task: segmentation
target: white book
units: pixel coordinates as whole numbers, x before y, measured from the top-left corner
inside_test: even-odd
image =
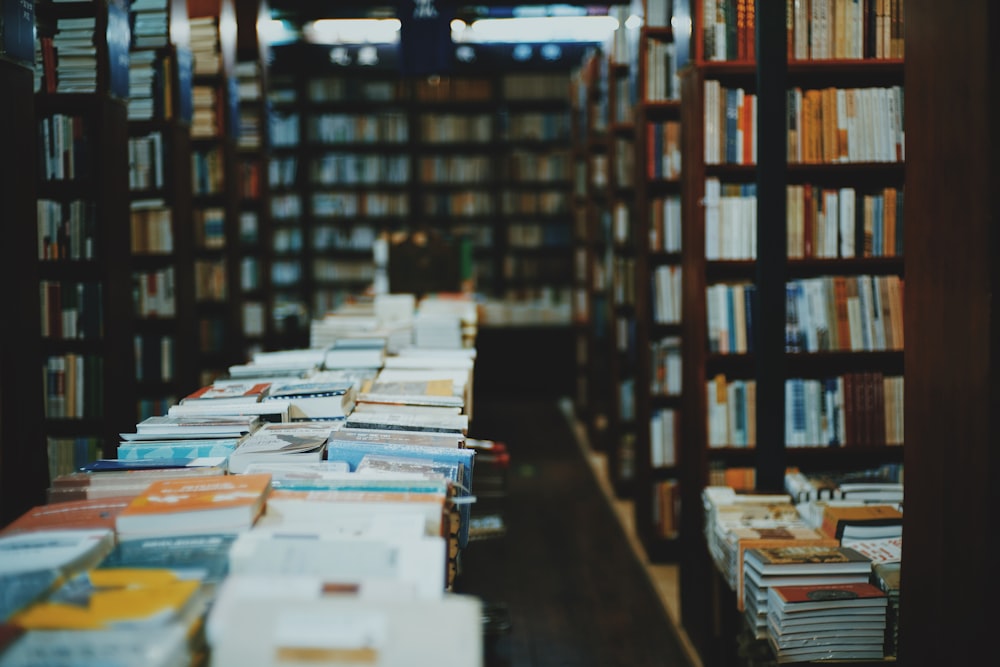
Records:
[[[320,525],[307,532],[302,525],[286,528],[263,526],[241,534],[229,550],[229,574],[280,575],[312,575],[336,584],[356,585],[369,580],[400,581],[411,585],[419,597],[430,598],[440,597],[446,588],[447,546],[444,537],[419,534],[408,537],[386,534],[367,534],[353,535],[324,530]]]
[[[247,598],[238,604],[224,606],[225,618],[217,618],[214,626],[221,630],[213,639],[211,647],[213,667],[277,667],[288,664],[291,656],[308,655],[315,664],[364,664],[376,667],[412,667],[416,665],[434,665],[438,667],[477,667],[483,664],[482,604],[478,598],[462,595],[447,595],[437,599],[373,599],[342,595],[306,599],[292,596]]]

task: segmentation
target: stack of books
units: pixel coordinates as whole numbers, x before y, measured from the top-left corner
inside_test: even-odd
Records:
[[[162,459],[197,459],[207,457],[228,457],[248,434],[256,430],[262,422],[258,415],[220,414],[197,414],[171,415],[150,417],[137,424],[135,433],[120,433],[121,438],[117,451],[117,458],[129,460]]]
[[[847,583],[868,583],[872,572],[872,563],[869,558],[851,549],[842,547],[801,546],[755,548],[747,550],[744,556],[744,595],[743,608],[749,626],[759,640],[767,636],[768,591],[771,587]]]
[[[887,596],[871,583],[854,583],[805,586],[774,586],[768,590],[768,639],[779,663],[858,659],[877,660],[884,658],[884,636],[886,625]]]

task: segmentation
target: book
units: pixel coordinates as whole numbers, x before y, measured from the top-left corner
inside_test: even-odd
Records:
[[[135,434],[121,433],[120,436],[125,440],[150,439],[150,436],[158,436],[153,439],[160,439],[166,436],[186,438],[211,437],[239,437],[256,429],[261,421],[254,415],[166,415],[149,417],[137,424]]]
[[[228,438],[178,438],[162,440],[142,440],[126,441],[119,444],[116,453],[119,461],[138,464],[148,461],[181,460],[198,461],[223,461],[218,465],[194,465],[183,468],[169,468],[174,472],[173,476],[192,476],[196,473],[187,471],[197,470],[205,474],[218,474],[213,469],[219,468],[224,474],[226,461],[231,454],[247,436]]]
[[[850,610],[845,613],[857,613],[854,608],[865,608],[884,609],[887,603],[886,594],[875,586],[867,583],[858,583],[771,587],[768,592],[768,606],[780,620],[783,616],[817,611]]]
[[[224,474],[225,457],[201,457],[197,458],[149,458],[140,460],[118,459],[98,459],[81,466],[80,471],[86,474],[82,477],[93,483],[114,479],[114,475],[97,474],[88,476],[87,473],[101,473],[116,472],[169,475],[174,474],[186,474],[182,470],[195,468],[206,469],[203,474]]]
[[[266,382],[222,382],[206,385],[180,399],[181,404],[205,401],[210,401],[217,405],[222,404],[239,404],[259,402],[268,390],[270,383]]]
[[[759,547],[748,549],[744,554],[744,566],[766,576],[779,575],[861,573],[868,575],[871,571],[872,563],[868,557],[850,548],[839,546],[797,546]]]
[[[424,380],[398,381],[394,382],[380,381],[377,377],[371,386],[358,396],[358,403],[373,403],[395,405],[437,406],[442,407],[464,408],[464,397],[453,392],[453,378],[443,378]]]
[[[451,537],[450,504],[446,485],[442,483],[436,485],[426,480],[409,480],[398,483],[387,483],[382,479],[374,486],[367,484],[315,489],[275,489],[269,498],[265,514],[261,518],[259,528],[291,528],[299,526],[306,530],[314,530],[316,525],[322,525],[326,531],[337,531],[347,534],[362,534],[385,522],[397,525],[401,521],[411,522],[417,518],[423,527],[423,534],[447,538]]]
[[[116,528],[119,540],[180,535],[219,534],[237,533],[250,528],[264,509],[266,499],[270,489],[270,474],[230,475],[197,480],[173,479],[155,481],[117,515]]]
[[[325,530],[321,524],[309,531],[300,526],[291,529],[259,527],[240,535],[233,544],[229,554],[229,567],[232,574],[250,574],[266,576],[293,575],[319,576],[325,582],[341,585],[358,585],[366,581],[391,581],[407,584],[416,595],[430,598],[439,597],[444,593],[447,558],[446,543],[444,537],[419,534],[402,535],[388,531],[353,534]]]
[[[188,629],[177,624],[142,629],[140,633],[131,628],[90,629],[84,630],[42,630],[25,632],[3,652],[0,661],[3,667],[80,667],[86,665],[124,667],[176,667],[191,663]]]
[[[249,403],[216,404],[210,401],[171,405],[168,409],[167,416],[171,418],[201,419],[224,418],[254,418],[258,424],[268,422],[272,423],[289,421],[290,415],[291,401],[275,399],[270,401],[261,401]]]
[[[52,502],[30,508],[5,526],[0,532],[0,536],[33,531],[67,529],[100,529],[113,530],[115,526],[115,518],[120,511],[131,502],[132,496],[114,496],[116,497],[74,500],[62,502]]]
[[[170,569],[143,569],[124,567],[97,567],[79,573],[68,579],[46,598],[24,609],[12,618],[13,623],[28,630],[66,630],[128,628],[134,631],[177,623],[186,628],[191,628],[205,611],[208,598],[200,580],[182,578]]]
[[[450,594],[434,599],[385,596],[374,598],[351,595],[332,595],[313,597],[288,593],[262,596],[247,595],[236,604],[223,604],[213,609],[210,624],[220,632],[211,634],[212,667],[275,667],[288,664],[298,656],[306,656],[313,662],[331,664],[369,664],[384,667],[411,667],[415,665],[434,665],[438,667],[465,667],[483,664],[482,603],[473,596]]]
[[[0,622],[6,622],[15,614],[55,590],[66,578],[95,565],[114,547],[115,531],[104,529],[55,529],[6,533],[0,536]]]
[[[359,428],[363,429],[421,431],[467,434],[469,420],[467,414],[421,414],[399,410],[394,412],[374,411],[356,411],[347,417],[344,425],[345,429]]]
[[[323,459],[326,446],[334,428],[329,422],[289,422],[266,424],[245,439],[231,454],[228,461],[229,473],[243,473],[249,463],[276,459],[317,462]]]
[[[216,585],[228,575],[229,551],[237,535],[232,533],[221,534],[185,535],[158,537],[120,541],[100,563],[99,567],[108,568],[169,569],[182,579],[197,579],[207,585]]]
[[[317,419],[344,419],[353,409],[358,396],[356,387],[352,382],[336,381],[317,381],[303,380],[299,381],[272,383],[263,401],[286,400],[290,402],[289,415],[290,420]]]
[[[827,504],[824,509],[823,518],[820,528],[824,534],[839,540],[862,539],[871,539],[885,537],[902,537],[902,512],[892,505],[873,504],[853,505]]]

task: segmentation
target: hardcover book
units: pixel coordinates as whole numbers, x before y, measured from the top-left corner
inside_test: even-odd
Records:
[[[117,516],[116,524],[119,540],[186,535],[237,533],[250,528],[263,510],[270,487],[270,474],[230,475],[197,480],[170,479],[153,482]]]
[[[302,380],[304,381],[286,382],[272,384],[263,401],[286,400],[290,402],[289,416],[290,420],[311,419],[343,419],[353,410],[357,397],[357,391],[353,383],[349,382]]]
[[[326,446],[334,428],[327,422],[290,422],[266,424],[252,434],[235,449],[229,457],[229,473],[242,473],[250,463],[278,459],[292,461],[317,462],[323,459]]]
[[[225,382],[223,383],[215,383],[204,386],[181,399],[181,404],[203,401],[211,401],[215,404],[232,404],[255,403],[261,400],[270,386],[270,382]]]

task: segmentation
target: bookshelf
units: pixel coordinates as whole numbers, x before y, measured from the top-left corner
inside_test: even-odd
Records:
[[[237,0],[235,7],[237,34],[235,74],[238,103],[238,128],[236,134],[236,174],[238,181],[237,230],[235,260],[239,267],[240,321],[247,359],[255,352],[278,348],[281,342],[276,340],[270,308],[270,264],[269,249],[272,243],[268,176],[270,144],[269,127],[268,83],[269,44],[260,33],[261,24],[270,18],[268,3],[263,0]]]
[[[200,384],[204,385],[225,373],[228,366],[244,360],[239,291],[240,266],[237,251],[239,233],[237,164],[236,159],[236,130],[238,126],[238,95],[235,71],[237,26],[234,3],[230,0],[187,0],[193,67],[192,85],[193,113],[191,124],[194,244],[195,307],[198,337]]]
[[[499,115],[498,145],[502,148],[500,195],[500,217],[497,226],[503,269],[502,291],[513,300],[566,304],[569,300],[572,226],[569,201],[571,189],[570,124],[568,80],[565,72],[541,73],[513,73],[500,75],[498,95],[502,105]]]
[[[682,73],[683,174],[682,179],[682,415],[682,507],[699,508],[704,486],[744,478],[750,490],[783,491],[784,470],[791,465],[808,472],[860,470],[903,462],[902,435],[891,429],[903,406],[885,411],[885,401],[902,392],[903,342],[886,323],[902,317],[901,289],[903,274],[902,243],[865,213],[867,204],[887,195],[901,205],[904,174],[900,127],[890,108],[902,98],[903,62],[888,49],[859,43],[853,51],[825,44],[815,25],[812,42],[803,42],[799,22],[787,33],[784,9],[758,5],[743,26],[711,26],[698,2],[694,8],[694,63]],[[704,541],[701,511],[682,512],[682,618],[706,664],[721,664],[734,654],[738,618],[726,618],[732,599],[710,564]],[[836,284],[857,287],[858,312],[845,319],[858,323],[857,332],[838,328]],[[837,135],[838,97],[867,107],[876,123],[847,123]],[[900,311],[885,317],[878,302]],[[836,407],[825,414],[824,398]],[[882,145],[881,153],[863,150]]]
[[[610,327],[611,215],[608,205],[608,161],[605,108],[605,89],[600,75],[604,49],[595,48],[586,55],[571,77],[571,101],[573,108],[573,149],[574,171],[573,207],[574,219],[574,325],[576,352],[575,400],[577,417],[585,426],[589,442],[596,451],[606,451],[612,395],[609,356]]]
[[[268,267],[269,296],[266,307],[270,314],[269,329],[275,339],[283,341],[279,348],[290,349],[301,346],[294,341],[300,341],[307,330],[308,297],[303,256],[304,197],[305,171],[302,165],[306,162],[299,154],[302,149],[302,113],[299,107],[303,96],[301,80],[293,74],[295,65],[284,65],[291,49],[273,49],[267,72],[268,132],[269,148],[267,169],[268,219],[271,239],[265,261]]]
[[[33,505],[43,502],[48,479],[42,377],[39,368],[43,356],[40,301],[34,289],[11,289],[8,297],[11,310],[17,316],[5,317],[0,325],[0,485],[4,490],[0,521],[5,524]],[[23,15],[16,34],[12,23],[5,23],[0,40],[0,85],[7,95],[19,103],[0,105],[0,143],[13,158],[0,160],[0,200],[4,201],[6,228],[0,263],[0,277],[5,285],[38,285],[40,278],[40,262],[23,260],[38,256],[36,199],[38,164],[37,138],[32,67],[35,18],[33,12]],[[23,35],[15,44],[13,34]]]
[[[42,397],[50,474],[70,470],[87,461],[113,452],[120,432],[134,425],[135,372],[133,350],[132,281],[128,191],[128,144],[126,110],[128,90],[128,15],[124,2],[41,3],[37,7],[39,48],[44,56],[34,102],[35,152],[39,156],[36,185],[39,243],[36,251],[40,305],[40,316],[42,349],[37,368],[44,376]]]
[[[176,27],[187,23],[187,6],[183,0],[169,0],[132,4],[134,32],[129,56],[132,70],[127,111],[129,152],[129,189],[133,301],[135,370],[136,374],[135,422],[163,413],[198,381],[196,359],[197,341],[190,317],[194,311],[193,236],[190,230],[192,195],[190,122],[191,118],[191,59],[189,43]]]
[[[414,127],[407,108],[407,90],[400,84],[391,55],[385,47],[352,45],[330,50],[329,68],[306,82],[306,148],[303,161],[307,182],[307,228],[306,251],[311,313],[329,312],[370,286],[375,279],[374,248],[377,237],[397,230],[414,209],[412,183],[415,166],[410,146]]]
[[[681,119],[678,65],[687,62],[686,39],[675,40],[669,9],[681,14],[681,4],[649,0],[643,3],[644,21],[638,31],[635,57],[637,100],[634,113],[636,134],[634,236],[638,290],[644,295],[637,299],[635,382],[635,520],[638,534],[651,561],[675,561],[679,558],[680,434],[682,417],[681,306]]]
[[[637,224],[636,171],[635,79],[637,75],[633,51],[637,46],[634,32],[621,24],[613,36],[606,63],[608,120],[607,142],[608,158],[608,204],[611,215],[611,334],[608,354],[610,361],[610,382],[614,397],[610,412],[609,476],[618,497],[631,497],[634,491],[636,468],[636,415],[639,308],[648,293],[640,276],[639,228]]]

